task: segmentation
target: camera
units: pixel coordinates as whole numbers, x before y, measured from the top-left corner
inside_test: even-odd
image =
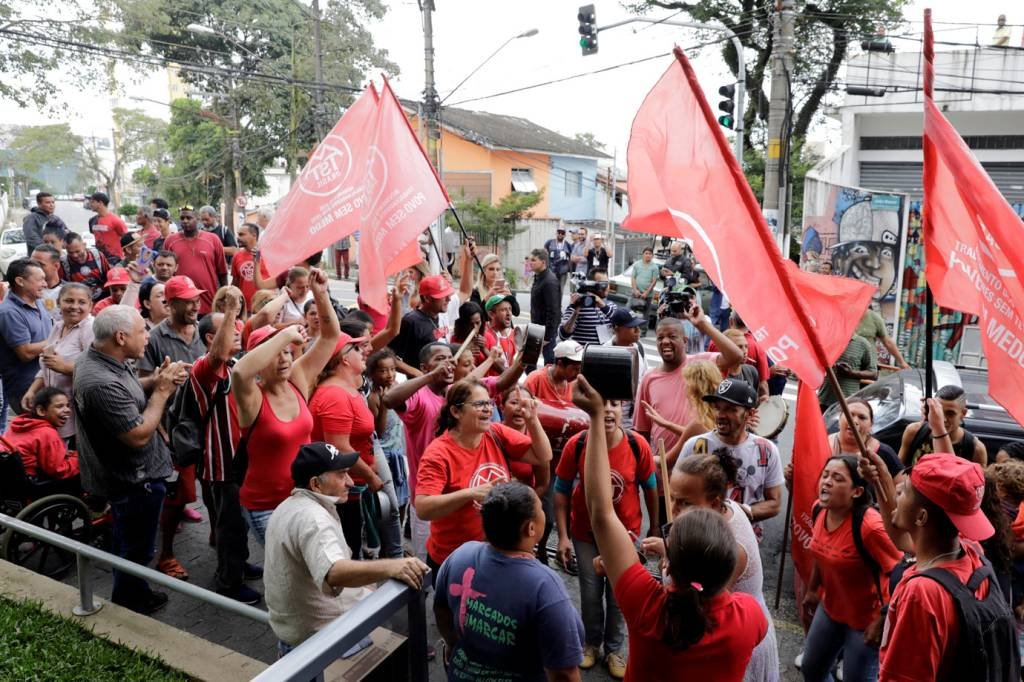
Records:
[[[594,307],[596,303],[595,297],[605,297],[608,283],[589,280],[584,280],[577,285],[576,293],[580,296],[577,302],[578,307],[588,308]]]
[[[677,317],[685,315],[694,305],[696,294],[695,290],[690,287],[686,287],[679,291],[673,290],[678,283],[677,277],[666,278],[665,287],[663,291],[662,302],[666,305],[664,315],[667,316]]]

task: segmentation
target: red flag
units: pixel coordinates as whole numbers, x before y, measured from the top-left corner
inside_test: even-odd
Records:
[[[979,315],[983,350],[989,366],[989,393],[1019,422],[1024,423],[1024,289],[1020,277],[1024,272],[1024,250],[1020,245],[1024,232],[1021,221],[972,154],[966,144],[933,101],[934,52],[930,10],[925,10],[925,41],[924,187],[923,236],[926,248],[926,276],[938,305]]]
[[[359,229],[359,206],[363,199],[363,170],[366,166],[367,150],[365,142],[370,138],[379,99],[372,83],[345,113],[332,130],[319,144],[279,206],[260,240],[261,257],[271,275],[275,275],[300,262],[310,255]]]
[[[692,242],[694,254],[774,360],[792,369],[801,380],[817,388],[823,381],[825,368],[845,347],[870,298],[870,289],[866,284],[840,278],[828,278],[828,284],[812,285],[825,277],[798,272],[780,252],[744,176],[703,95],[693,71],[681,49],[675,49],[676,59],[649,93],[634,120],[627,154],[630,213],[623,225],[628,229],[685,238]],[[831,310],[839,302],[841,311]],[[829,342],[822,346],[819,336]]]
[[[360,259],[360,293],[366,304],[377,310],[386,310],[386,275],[396,270],[396,264],[409,260],[407,248],[418,239],[419,234],[450,204],[449,197],[414,133],[396,97],[386,79],[380,99],[365,177],[366,202],[361,211],[361,247],[363,255]]]
[[[810,578],[812,559],[809,551],[813,524],[811,516],[812,506],[818,498],[818,483],[823,466],[831,454],[815,388],[804,382],[799,382],[793,448],[793,480],[791,492],[793,512],[791,521],[792,535],[791,549],[796,569],[805,585]]]

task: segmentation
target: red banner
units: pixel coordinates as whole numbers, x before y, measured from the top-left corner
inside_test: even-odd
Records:
[[[798,391],[793,448],[793,481],[791,491],[793,509],[791,526],[792,532],[791,548],[795,567],[805,585],[810,577],[812,558],[809,551],[813,525],[811,514],[812,506],[819,496],[819,482],[821,470],[831,454],[816,392],[810,385],[800,381]]]
[[[1019,423],[1024,423],[1024,289],[1020,277],[1024,272],[1024,250],[1021,246],[1022,223],[960,136],[933,102],[934,52],[930,10],[925,10],[925,76],[923,237],[926,248],[926,276],[937,305],[979,315],[983,350],[989,366],[989,392]]]
[[[418,235],[449,205],[449,199],[393,92],[385,79],[384,90],[379,96],[371,84],[348,110],[315,151],[279,207],[260,241],[260,249],[270,274],[275,275],[341,239],[360,230],[359,278],[361,298],[375,310],[387,310],[386,277],[419,261]]]
[[[433,220],[448,207],[450,200],[434,169],[429,162],[387,80],[379,101],[364,183],[366,202],[361,213],[360,294],[367,305],[379,311],[385,310],[387,303],[386,276],[408,265],[408,247]]]
[[[799,272],[780,252],[741,169],[717,123],[685,55],[677,47],[675,60],[645,99],[634,120],[627,154],[630,213],[623,225],[627,229],[691,240],[694,254],[718,288],[723,291],[772,359],[792,369],[801,380],[816,388],[823,382],[825,365],[832,362],[845,347],[871,296],[870,287],[860,282]],[[825,320],[838,318],[833,306],[841,302],[840,325]]]

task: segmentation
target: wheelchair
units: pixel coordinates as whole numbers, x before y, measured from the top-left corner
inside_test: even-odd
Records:
[[[112,518],[108,512],[94,513],[84,500],[78,477],[64,480],[40,480],[26,475],[20,455],[0,443],[0,512],[66,537],[104,549],[111,545]],[[53,579],[62,579],[76,563],[76,555],[46,542],[27,536],[12,529],[0,529],[0,557],[12,563]]]

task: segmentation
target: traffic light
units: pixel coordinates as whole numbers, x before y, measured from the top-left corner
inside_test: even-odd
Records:
[[[735,107],[734,97],[736,89],[735,84],[727,84],[719,88],[719,93],[723,100],[719,102],[718,109],[726,113],[718,118],[719,124],[729,129],[733,129],[735,125],[734,111]]]
[[[589,4],[580,7],[578,12],[579,30],[580,37],[579,42],[583,56],[598,53],[596,14],[594,4]]]

